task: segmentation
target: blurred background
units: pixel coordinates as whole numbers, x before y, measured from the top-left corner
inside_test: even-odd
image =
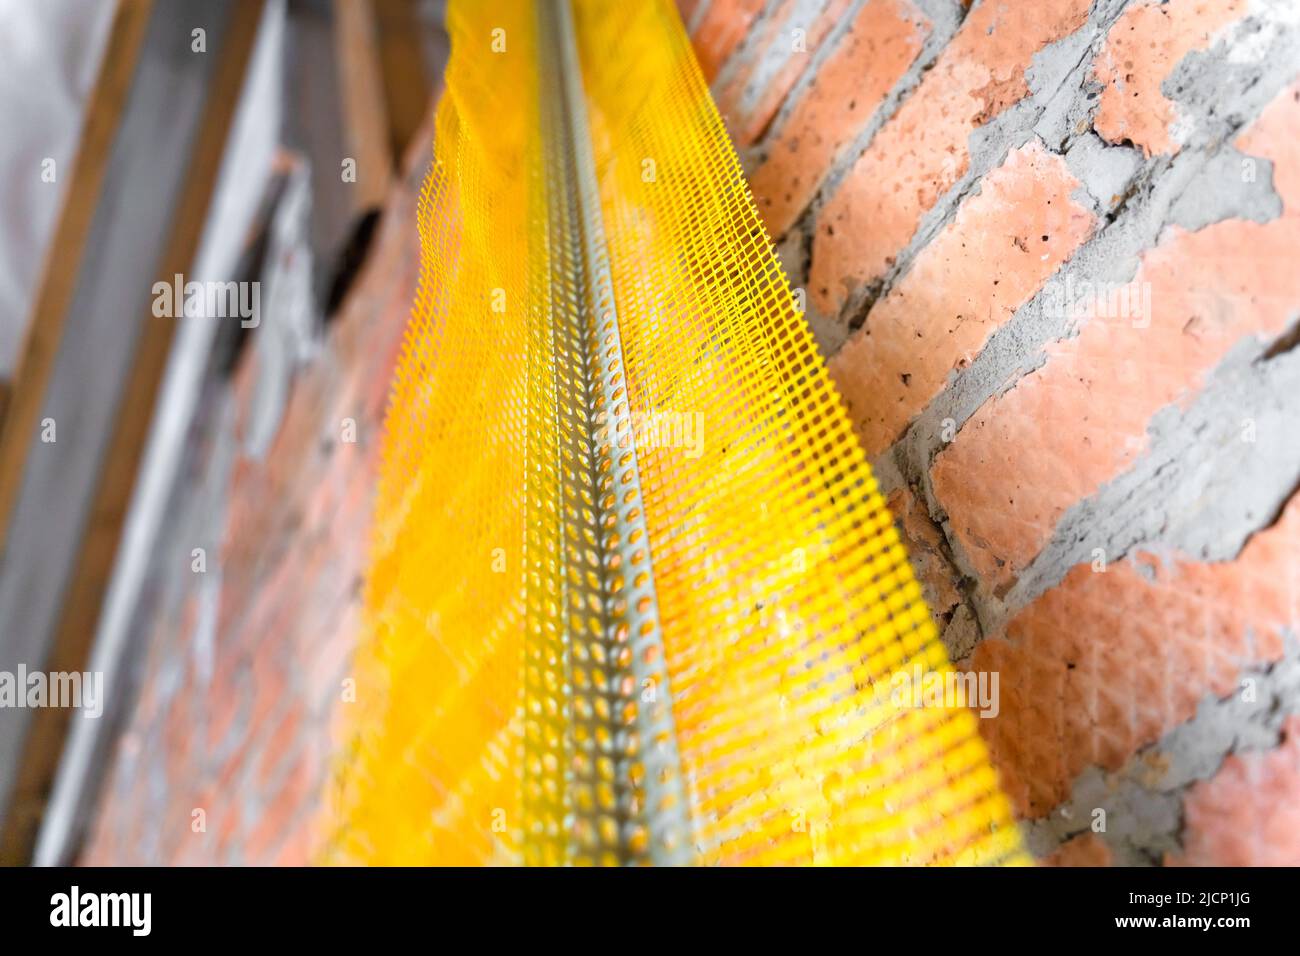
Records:
[[[65,708],[0,707],[0,859],[4,862],[305,863],[326,784],[332,717],[341,701],[366,551],[368,506],[388,381],[416,282],[415,199],[428,162],[432,106],[448,51],[438,0],[1,0],[0,10],[0,361],[4,414],[1,460],[0,670],[103,673],[103,714],[95,719]],[[189,296],[188,283],[214,295]]]

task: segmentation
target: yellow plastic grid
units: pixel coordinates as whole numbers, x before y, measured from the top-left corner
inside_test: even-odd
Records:
[[[631,417],[677,744],[698,862],[728,864],[1025,863],[1016,828],[967,708],[910,706],[892,693],[896,673],[947,672],[949,665],[893,524],[767,236],[673,5],[656,2],[574,4],[574,20]],[[540,78],[561,67],[540,42],[531,2],[483,4],[452,1],[448,19],[453,51],[437,120],[434,164],[419,209],[424,268],[389,412],[368,602],[371,630],[359,653],[356,727],[341,763],[333,860],[388,863],[573,862],[574,701],[566,656],[574,646],[560,597],[574,566],[563,550],[564,444],[577,414],[571,369],[557,345],[556,287],[565,273],[555,230],[554,149],[546,149]]]

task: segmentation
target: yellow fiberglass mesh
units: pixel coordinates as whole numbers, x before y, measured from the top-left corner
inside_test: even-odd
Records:
[[[672,3],[451,2],[452,54],[436,125],[435,160],[419,212],[424,271],[389,410],[353,727],[340,766],[331,861],[386,863],[930,864],[1026,862],[1017,830],[925,605],[890,516],[763,227]]]

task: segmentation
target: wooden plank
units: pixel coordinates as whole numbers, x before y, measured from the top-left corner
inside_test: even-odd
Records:
[[[357,165],[357,180],[352,187],[357,193],[354,207],[366,212],[380,209],[385,201],[394,171],[394,155],[389,148],[388,122],[375,20],[370,0],[347,0],[334,4],[335,35],[345,130],[345,145]]]
[[[373,0],[378,37],[384,96],[388,120],[390,153],[395,159],[404,156],[411,141],[421,127],[427,113],[432,86],[421,50],[420,34],[421,26],[413,0]]]
[[[136,301],[134,315],[122,315],[122,335],[133,344],[99,389],[116,396],[104,436],[97,467],[85,485],[85,514],[45,649],[44,668],[50,671],[84,670],[132,488],[176,326],[175,318],[154,316],[149,306],[152,283],[188,271],[195,259],[260,21],[265,0],[223,0],[219,3],[168,0],[149,24],[148,43],[159,45],[156,69],[143,71],[131,93],[130,116],[121,133],[131,139],[112,160],[123,163],[122,177],[142,186],[138,155],[156,135],[184,137],[184,147],[153,161],[169,164],[167,176],[160,178],[161,205],[135,214],[160,219],[155,227],[139,231],[143,248],[137,253],[153,260],[112,269],[105,263],[121,250],[98,249],[100,272],[80,277],[79,295],[98,282],[127,284],[121,296],[106,296],[107,302]],[[30,859],[41,813],[51,788],[72,711],[45,707],[31,712],[0,835],[0,863],[24,862]],[[210,62],[199,64],[188,51],[178,52],[177,43],[189,44],[191,24],[207,23]],[[0,573],[0,611],[17,598],[3,578],[16,571],[8,560]],[[86,356],[60,356],[65,383],[85,367]],[[159,130],[157,125],[180,117],[190,126],[182,130]],[[48,495],[32,494],[31,508],[49,507]],[[93,400],[89,392],[67,395],[56,396],[72,402]],[[110,195],[99,215],[116,218]],[[101,234],[106,241],[114,240],[114,218]],[[39,637],[40,615],[29,625]],[[178,70],[187,75],[186,83],[177,82]],[[156,51],[146,45],[145,57]],[[148,242],[155,233],[162,241]]]

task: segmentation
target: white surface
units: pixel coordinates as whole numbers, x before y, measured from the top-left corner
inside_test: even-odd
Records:
[[[34,291],[74,161],[85,103],[95,80],[116,5],[108,0],[0,0],[0,377],[10,378],[25,329]],[[55,183],[42,182],[42,163],[48,157],[55,161]]]

